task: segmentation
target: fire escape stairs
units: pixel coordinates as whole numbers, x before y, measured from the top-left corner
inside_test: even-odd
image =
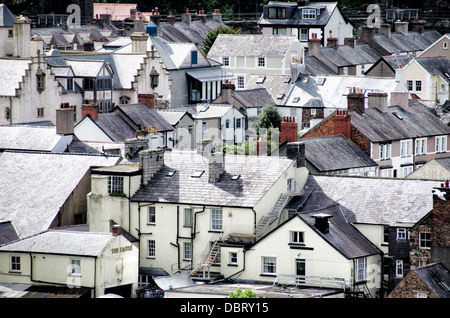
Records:
[[[266,214],[260,221],[256,227],[255,230],[255,235],[257,239],[263,236],[264,233],[268,226],[274,221],[278,218],[280,217],[282,211],[289,201],[292,196],[296,194],[296,193],[287,192],[282,194],[281,194],[274,207],[270,210]]]
[[[203,277],[205,277],[205,269],[208,268],[208,269],[213,265],[216,258],[220,252],[220,245],[222,241],[223,243],[223,233],[218,236],[218,237],[211,246],[211,247],[206,256],[190,273],[190,276],[196,276],[200,270],[203,270]],[[208,271],[208,278],[209,276],[209,269]]]

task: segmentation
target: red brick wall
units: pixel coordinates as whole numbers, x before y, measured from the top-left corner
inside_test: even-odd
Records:
[[[83,118],[88,115],[94,120],[97,120],[98,118],[98,106],[93,104],[88,104],[90,105],[82,105],[81,109],[82,113],[82,118]]]
[[[327,136],[333,136],[334,134],[334,113],[326,118],[321,122],[317,125],[311,129],[305,134],[301,137],[304,138],[309,138]]]
[[[138,99],[139,103],[145,103],[152,108],[154,108],[154,95],[152,94],[138,94]]]
[[[417,292],[426,293],[428,298],[437,298],[435,294],[426,286],[414,271],[410,271],[405,277],[392,291],[388,296],[388,298],[417,298]]]
[[[280,131],[280,143],[284,143],[282,142],[289,140],[287,141],[293,142],[297,141],[297,137],[298,125],[295,121],[295,117],[288,117],[284,116],[281,124]]]
[[[441,200],[437,195],[433,195],[433,210],[431,242],[432,246],[450,247],[450,187],[444,187],[442,188],[438,188],[439,191],[446,192],[445,197],[446,201]]]

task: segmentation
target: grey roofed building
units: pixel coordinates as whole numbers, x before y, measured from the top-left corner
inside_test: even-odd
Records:
[[[438,76],[444,81],[448,84],[450,83],[450,60],[444,56],[427,57],[426,56],[422,57],[417,57],[413,59],[420,65],[432,76]]]
[[[344,136],[340,135],[338,136],[307,138],[301,140],[305,145],[305,153],[306,161],[314,168],[315,172],[322,173],[340,170],[345,170],[355,168],[375,167],[379,165],[373,160],[363,151]]]
[[[395,77],[395,71],[401,67],[403,67],[408,64],[410,60],[414,58],[414,55],[406,54],[402,54],[400,55],[395,55],[381,56],[365,73],[365,75],[369,75],[370,76],[371,71],[375,68],[381,63],[383,63],[390,69],[392,73],[392,77]]]
[[[0,27],[12,27],[14,26],[14,22],[16,18],[14,14],[12,14],[12,13],[6,5],[2,3],[1,5],[0,3]]]
[[[438,298],[450,298],[450,288],[449,290],[450,282],[450,272],[440,263],[435,263],[425,266],[414,269],[414,271],[420,278],[432,291]],[[446,285],[442,285],[443,282]]]
[[[19,237],[13,223],[9,221],[0,220],[0,245],[13,241],[17,240],[20,238]]]
[[[116,112],[108,113],[99,114],[98,118],[95,122],[98,127],[110,138],[115,142],[122,142],[127,139],[132,138],[136,135],[136,129],[131,126],[123,117],[120,113]]]
[[[246,85],[248,90],[249,89],[266,88],[276,105],[284,105],[289,96],[291,90],[295,83],[295,81],[291,80],[288,82],[284,81],[291,76],[287,75],[282,75],[266,74],[264,82],[260,84],[259,80],[260,74],[253,74],[250,75]]]
[[[355,128],[372,142],[381,142],[385,141],[407,139],[412,138],[450,134],[450,127],[441,122],[439,118],[433,114],[429,108],[419,103],[410,103],[408,107],[404,108],[397,106],[389,106],[387,112],[383,112],[376,108],[366,108],[364,115],[355,110],[349,110],[351,117],[351,125]]]
[[[319,49],[322,56],[333,64],[338,67],[352,66],[357,65],[372,64],[376,62],[379,58],[380,54],[367,44],[363,43],[364,44],[355,44],[354,46],[348,45],[342,45],[335,47],[328,46],[326,47],[322,47]]]
[[[65,225],[58,223],[57,217],[81,181],[93,166],[108,166],[118,164],[120,157],[100,155],[77,155],[65,153],[38,153],[5,151],[0,156],[0,174],[2,178],[0,185],[0,220],[10,220],[14,224],[20,237],[28,236],[48,229],[57,225]]]
[[[310,175],[305,186],[305,192],[306,202],[302,203],[301,211],[312,211],[339,204],[347,221],[351,223],[382,225],[410,224],[412,226],[433,209],[432,188],[440,186],[441,181],[434,181],[407,179],[373,178],[342,176],[328,176]]]
[[[363,257],[376,254],[381,254],[382,252],[372,243],[349,223],[340,206],[338,205],[331,205],[323,208],[323,209],[311,211],[302,211],[297,215],[318,234],[343,255],[349,259]],[[314,216],[319,214],[324,214],[327,218],[329,215],[328,222],[329,226],[328,233],[324,233],[316,228]]]
[[[275,104],[272,95],[271,96],[266,88],[254,88],[256,89],[238,90],[234,90],[231,95],[233,97],[239,102],[243,104],[246,108],[257,107],[262,107],[271,104]]]
[[[193,121],[193,119],[192,115],[186,110],[182,110],[162,109],[157,109],[158,113],[171,125],[175,128],[175,127],[180,121],[184,116],[188,116],[192,118]]]
[[[55,126],[39,126],[22,124],[24,125],[18,125],[0,126],[0,151],[7,150],[26,150],[33,151],[56,152],[61,152],[65,151],[72,138],[61,134],[58,134]]]
[[[166,121],[164,117],[156,110],[144,103],[140,103],[136,104],[124,104],[116,106],[115,111],[125,116],[125,118],[131,121],[130,123],[136,128],[141,127],[141,128],[146,127],[156,127],[158,132],[162,132],[173,131],[174,129],[170,123]]]
[[[208,51],[208,56],[242,56],[246,57],[253,56],[278,57],[285,57],[294,42],[298,39],[294,36],[290,36],[253,34],[219,34],[216,39],[209,52]]]
[[[27,252],[71,255],[88,256],[96,256],[102,253],[106,245],[107,245],[113,240],[114,236],[112,233],[103,233],[87,232],[60,230],[47,230],[0,246],[0,251]]]
[[[316,57],[314,56],[306,56],[305,59],[305,70],[304,74],[306,75],[315,76],[320,76],[337,75],[337,73],[326,65]]]
[[[152,202],[220,206],[245,207],[254,207],[284,172],[293,164],[292,160],[280,157],[275,160],[271,157],[232,155],[225,155],[225,171],[221,176],[220,181],[215,183],[208,183],[208,159],[194,151],[185,151],[174,150],[164,152],[164,165],[152,178],[146,186],[142,186],[130,200],[134,202]],[[200,177],[192,177],[197,170],[204,171]],[[166,177],[169,171],[175,171],[172,177]],[[235,180],[230,179],[234,175],[241,175]]]

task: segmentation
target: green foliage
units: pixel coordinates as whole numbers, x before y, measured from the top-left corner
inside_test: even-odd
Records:
[[[256,293],[251,290],[252,289],[247,289],[243,292],[240,288],[237,288],[236,292],[231,292],[229,297],[232,298],[256,298]]]
[[[261,112],[258,116],[256,121],[253,127],[256,131],[259,136],[259,132],[260,128],[265,128],[267,129],[272,128],[276,128],[280,129],[281,127],[282,117],[279,113],[276,106],[272,104],[269,104],[264,106]]]
[[[216,39],[219,34],[240,34],[242,33],[241,29],[237,29],[233,27],[226,27],[218,26],[215,30],[208,32],[203,42],[203,47],[202,51],[205,56],[207,55],[212,46]]]

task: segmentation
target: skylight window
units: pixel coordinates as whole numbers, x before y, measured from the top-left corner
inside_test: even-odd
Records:
[[[290,83],[291,79],[290,77],[286,77],[284,81],[284,83]]]
[[[208,110],[209,108],[209,106],[207,106],[203,107],[201,110],[200,108],[200,112],[204,112]]]
[[[238,180],[240,177],[240,175],[233,175],[231,178],[231,180]]]
[[[277,99],[282,99],[284,97],[284,93],[280,93],[277,95]]]
[[[265,75],[260,75],[262,76],[259,76],[256,82],[257,84],[261,84],[265,81],[266,77]]]
[[[325,78],[318,78],[316,84],[317,85],[323,85],[325,82]]]
[[[196,170],[192,175],[191,177],[196,178],[200,178],[204,172],[204,170]]]
[[[309,80],[309,79],[310,78],[306,77],[302,79],[302,84],[307,84]]]
[[[171,177],[177,172],[175,171],[170,171],[166,174],[167,177]]]
[[[447,292],[450,292],[450,288],[446,282],[441,282],[437,284],[439,285],[439,286]]]
[[[299,97],[294,97],[292,102],[294,103],[298,103],[300,99]]]

